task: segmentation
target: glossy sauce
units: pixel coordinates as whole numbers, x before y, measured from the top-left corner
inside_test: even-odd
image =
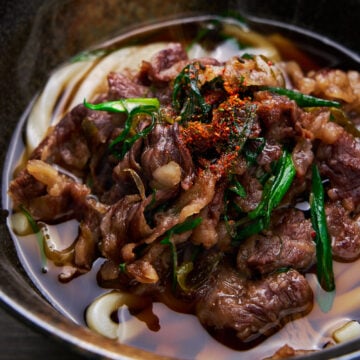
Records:
[[[316,302],[312,312],[306,317],[292,321],[275,334],[251,349],[238,352],[213,339],[209,333],[203,329],[196,317],[192,315],[176,313],[160,303],[153,303],[150,313],[159,319],[159,327],[149,325],[145,318],[141,320],[131,315],[127,307],[120,308],[117,315],[120,324],[122,341],[130,345],[167,356],[175,356],[185,359],[237,359],[241,356],[257,359],[272,355],[277,349],[286,344],[297,349],[320,349],[330,341],[331,330],[347,320],[360,318],[360,310],[352,308],[347,302],[351,296],[340,301],[334,300],[334,306],[325,314]],[[33,283],[55,308],[75,322],[85,326],[84,313],[87,306],[99,295],[108,291],[99,287],[96,282],[96,273],[103,260],[99,258],[94,265],[92,271],[65,284],[58,282],[58,275],[67,269],[54,266],[49,260],[46,265],[47,271],[43,273],[40,254],[36,236],[32,235],[19,237],[14,234],[8,223],[21,262]],[[181,40],[188,44],[198,35],[199,28],[210,28],[212,34],[206,42],[210,50],[215,50],[219,39],[214,38],[217,29],[211,30],[215,25],[211,22],[202,21],[198,24],[190,19],[181,24],[168,25],[168,31],[163,31],[162,27],[150,29],[142,33],[136,32],[104,44],[106,51],[128,45],[158,41]],[[2,192],[6,208],[11,209],[11,202],[5,193],[18,160],[25,149],[21,139],[21,134],[29,112],[26,112],[15,133],[7,157],[7,163],[3,177],[3,187]],[[350,264],[334,263],[337,289],[336,297],[346,294],[360,285],[354,274],[359,274],[360,260]],[[68,246],[77,235],[77,221],[70,221],[59,225],[49,227],[52,239],[57,240],[60,249]],[[314,291],[315,298],[332,301],[331,294],[321,294],[315,275],[308,273],[307,277]],[[302,58],[309,62],[322,65],[327,57],[322,55],[317,51],[315,62],[307,54]],[[220,49],[229,57],[234,50],[233,43],[229,42]],[[135,334],[129,337],[130,330],[136,328]],[[358,299],[360,293],[355,293]],[[334,57],[329,56],[332,62]]]

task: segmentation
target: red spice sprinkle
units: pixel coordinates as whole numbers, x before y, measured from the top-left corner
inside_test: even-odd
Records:
[[[238,156],[236,152],[230,152],[224,154],[218,159],[216,163],[209,166],[210,171],[219,177],[222,177],[227,175],[233,166],[235,161],[237,157]]]
[[[198,151],[205,151],[213,146],[214,146],[215,140],[213,128],[210,124],[205,124],[198,121],[192,121],[185,127],[181,128],[180,133],[181,138],[183,142],[191,147],[195,147]]]

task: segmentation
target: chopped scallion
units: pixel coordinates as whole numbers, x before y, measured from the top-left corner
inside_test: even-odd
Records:
[[[201,116],[206,116],[211,109],[211,105],[206,102],[201,93],[198,82],[199,82],[199,68],[202,66],[198,63],[193,63],[186,66],[175,79],[172,98],[173,107],[179,111],[182,121],[186,121],[192,117],[192,116],[200,113]]]
[[[156,121],[156,113],[158,112],[160,105],[159,100],[155,98],[127,98],[129,99],[124,99],[96,104],[91,104],[84,100],[84,106],[92,110],[113,112],[120,113],[125,113],[128,115],[123,130],[120,135],[110,142],[109,148],[120,160],[124,157],[126,153],[139,138],[147,136],[154,126]],[[146,114],[151,116],[151,124],[131,137],[128,136],[133,126],[133,118],[139,114]],[[120,152],[115,150],[115,146],[120,143],[122,143],[122,147]]]
[[[312,187],[310,197],[310,205],[312,225],[316,233],[316,239],[315,237],[316,244],[317,266],[317,274],[319,282],[322,288],[327,291],[333,291],[335,287],[332,258],[332,252],[330,239],[327,228],[326,216],[324,206],[324,190],[318,168],[314,164],[312,171]]]
[[[338,108],[342,105],[336,101],[328,100],[304,94],[298,91],[293,90],[279,87],[263,86],[260,90],[267,90],[271,92],[286,96],[290,99],[295,101],[299,107],[333,107]]]
[[[39,248],[42,266],[42,272],[46,273],[47,271],[47,265],[46,267],[47,259],[45,253],[44,244],[44,240],[43,235],[40,228],[37,223],[32,216],[29,211],[24,208],[26,207],[21,206],[20,208],[23,213],[26,217],[36,237]]]
[[[278,206],[285,195],[291,185],[296,173],[296,170],[292,158],[291,154],[284,150],[282,156],[279,160],[275,170],[275,174],[269,178],[264,187],[263,195],[262,200],[255,210],[254,210],[248,214],[250,219],[254,219],[259,217],[263,217],[265,222],[264,223],[265,227],[269,226],[271,213],[274,208]]]
[[[164,238],[159,243],[170,246],[172,256],[173,272],[172,274],[173,278],[173,288],[175,288],[177,283],[178,260],[177,255],[176,247],[172,240],[172,236],[175,234],[180,234],[192,230],[198,226],[202,222],[202,218],[198,218],[185,220],[184,222],[176,225],[170,229],[166,232]]]

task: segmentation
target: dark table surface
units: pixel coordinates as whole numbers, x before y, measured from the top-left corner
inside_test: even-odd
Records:
[[[86,359],[82,356],[76,354],[66,345],[35,330],[26,324],[26,325],[6,309],[0,307],[0,360],[58,360],[62,359],[71,360],[81,360]]]

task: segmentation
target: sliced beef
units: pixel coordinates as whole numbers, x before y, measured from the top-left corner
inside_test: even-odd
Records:
[[[240,182],[245,190],[246,196],[234,196],[233,200],[242,211],[247,213],[255,209],[261,200],[263,191],[263,187],[260,182],[255,178],[257,177],[252,176],[247,172],[240,178]]]
[[[59,222],[71,218],[81,219],[83,210],[86,206],[87,198],[90,193],[90,189],[86,186],[74,180],[73,178],[59,172],[57,168],[50,165],[40,160],[33,159],[28,162],[26,168],[20,173],[18,178],[12,181],[9,191],[14,200],[14,207],[23,206],[32,216],[36,220],[40,220],[51,223]],[[25,188],[21,187],[24,183]]]
[[[180,135],[182,140],[191,151],[191,153],[196,155],[203,154],[211,150],[215,146],[216,142],[220,140],[219,135],[218,137],[214,136],[214,130],[212,125],[210,124],[203,123],[199,121],[193,121],[185,126],[181,127]]]
[[[120,161],[116,157],[109,154],[105,157],[103,162],[99,164],[97,171],[93,176],[94,180],[93,188],[98,190],[99,197],[101,201],[107,204],[114,204],[126,195],[135,194],[139,192],[132,176],[130,172],[134,172],[137,174],[141,174],[141,167],[139,163],[143,144],[143,139],[140,138],[135,142],[131,148]],[[97,187],[94,188],[95,183]]]
[[[108,88],[109,86],[108,95],[108,101],[123,99],[124,98],[134,98],[149,97],[151,94],[149,87],[139,84],[135,80],[124,74],[120,73],[111,72],[108,76]]]
[[[79,105],[70,112],[54,127],[52,131],[40,144],[34,151],[31,157],[33,159],[40,159],[47,162],[54,163],[75,174],[81,176],[85,167],[89,160],[91,155],[86,138],[82,130],[82,122],[89,112],[83,105]]]
[[[125,278],[128,280],[127,276],[120,270],[119,262],[110,260],[105,260],[102,264],[97,274],[97,281],[99,285],[104,288],[116,289],[120,288],[121,284],[121,278]]]
[[[68,219],[76,219],[80,222],[79,229],[79,236],[74,240],[73,247],[73,255],[71,258],[71,264],[65,264],[73,267],[71,270],[61,274],[60,279],[63,282],[70,281],[73,277],[90,270],[94,261],[97,257],[97,246],[100,236],[99,225],[101,219],[107,208],[93,199],[90,195],[90,188],[59,172],[52,166],[40,160],[32,160],[28,161],[27,166],[24,170],[27,179],[31,179],[32,184],[41,184],[44,192],[42,195],[36,192],[24,194],[17,194],[17,200],[31,215],[34,220],[40,220],[50,224],[64,221]],[[61,256],[55,256],[54,261],[61,265]],[[19,185],[19,180],[14,186],[15,193]]]
[[[221,103],[217,109],[213,111],[213,116],[212,120],[213,132],[216,147],[219,147],[218,142],[224,142],[225,148],[221,148],[217,151],[228,151],[231,146],[243,144],[245,138],[258,138],[261,132],[261,128],[257,113],[257,106],[251,102],[244,101],[235,95],[235,96],[227,98],[225,101]]]
[[[177,188],[173,188],[171,189],[159,190],[154,194],[149,195],[149,196],[141,201],[136,209],[132,218],[129,222],[129,226],[126,235],[134,241],[140,240],[148,243],[153,242],[149,240],[156,232],[157,236],[164,234],[162,233],[169,229],[168,226],[173,222],[169,221],[162,224],[152,220],[150,215],[152,208],[156,215],[159,212],[158,208],[176,198],[179,192]],[[149,224],[155,223],[153,227]]]
[[[102,111],[91,111],[84,119],[82,123],[82,128],[86,137],[92,154],[89,163],[89,174],[85,180],[91,185],[92,193],[100,198],[101,202],[105,198],[104,193],[106,193],[112,185],[112,172],[118,161],[109,151],[109,140],[115,137],[119,132],[125,119],[117,114],[112,114]],[[115,202],[115,200],[105,201],[107,203]]]
[[[170,247],[159,243],[154,243],[144,249],[141,257],[133,261],[129,262],[125,265],[124,270],[121,270],[118,262],[108,260],[103,263],[97,275],[97,279],[100,286],[107,288],[116,288],[129,291],[139,295],[150,294],[156,297],[165,290],[169,280],[169,270],[172,265],[170,255]]]
[[[98,245],[100,239],[100,224],[102,217],[106,210],[106,208],[98,205],[90,198],[87,203],[87,209],[84,209],[79,227],[79,233],[72,245],[73,252],[72,253],[71,264],[58,263],[57,266],[66,265],[58,277],[61,282],[65,283],[70,281],[74,278],[87,272],[91,269],[94,262],[99,256]]]
[[[279,142],[282,144],[292,144],[302,138],[313,140],[318,139],[327,144],[332,144],[339,138],[344,131],[342,127],[331,120],[331,115],[328,108],[319,108],[312,111],[306,111],[299,107],[294,100],[290,100],[288,97],[270,93],[267,91],[259,91],[254,94],[255,100],[259,102],[257,112],[262,123],[265,128],[266,137],[268,141],[275,143]]]
[[[306,219],[301,211],[295,210],[286,210],[277,215],[277,219],[272,224],[269,230],[261,234],[254,235],[247,239],[240,245],[237,257],[237,266],[239,270],[248,276],[259,274],[265,274],[284,267],[291,267],[300,270],[306,270],[316,263],[316,248],[313,238],[314,232],[310,220]]]
[[[252,281],[247,280],[232,268],[221,265],[217,270],[212,273],[210,279],[204,287],[198,300],[196,313],[201,323],[206,327],[216,332],[223,331],[235,332],[239,342],[249,342],[263,335],[268,335],[282,327],[286,321],[309,312],[312,307],[313,293],[306,279],[295,270],[290,270],[286,272],[273,273],[260,280]]]
[[[333,257],[337,260],[342,261],[353,261],[360,257],[360,228],[359,215],[352,215],[351,212],[345,209],[340,202],[328,202],[325,207],[328,230],[331,240]]]
[[[189,190],[180,192],[178,197],[172,202],[170,207],[164,211],[159,211],[154,214],[154,229],[151,235],[143,240],[146,243],[152,243],[157,238],[176,225],[185,221],[190,217],[198,214],[210,203],[211,203],[215,195],[217,180],[216,175],[209,171],[201,171],[195,179],[194,184]]]
[[[182,69],[185,65],[188,58],[186,51],[180,43],[170,43],[166,48],[160,51],[151,58],[150,61],[143,61],[141,66],[139,78],[141,79],[143,83],[147,84],[151,83],[156,84],[165,84],[174,79]]]
[[[107,112],[103,111],[96,111],[87,109],[87,112],[81,123],[81,130],[87,140],[88,145],[93,157],[95,155],[99,152],[99,147],[104,147],[112,136],[117,127],[122,126],[125,120],[124,114],[111,114]],[[91,161],[95,161],[92,158]]]
[[[102,238],[101,233],[100,225],[104,216],[108,210],[108,207],[98,202],[93,198],[89,197],[86,202],[86,206],[83,210],[83,216],[79,226],[79,234],[75,241],[74,256],[74,265],[78,268],[88,272],[92,267],[93,262],[98,258],[99,254],[98,246]]]
[[[317,160],[320,165],[320,171],[322,176],[330,180],[330,189],[328,192],[329,197],[334,201],[340,200],[346,203],[346,207],[350,210],[356,210],[360,205],[360,141],[348,133],[344,132],[334,144],[330,145],[324,144],[320,144],[317,154]]]
[[[258,103],[257,113],[261,122],[264,126],[267,140],[274,144],[279,143],[286,143],[297,136],[302,136],[302,129],[300,121],[300,115],[301,113],[295,102],[284,96],[272,94],[266,91],[254,93],[255,99]]]
[[[267,172],[271,173],[271,165],[281,157],[282,151],[281,147],[279,144],[271,143],[267,141],[264,147],[261,152],[257,158],[257,163],[264,168]]]
[[[137,292],[141,291],[142,293],[147,292],[147,293],[152,292],[163,291],[169,279],[169,270],[172,265],[172,261],[169,256],[171,249],[166,245],[159,243],[154,243],[147,247],[140,258],[130,263],[126,266],[126,271],[129,277],[136,280],[139,284]]]
[[[204,117],[196,112],[181,122],[177,108],[171,106],[174,80],[190,61],[181,44],[172,43],[143,64],[138,73],[110,73],[108,77],[109,91],[97,98],[97,102],[132,97],[157,97],[161,105],[155,124],[150,133],[136,141],[121,159],[109,148],[110,142],[123,131],[127,115],[90,110],[82,105],[77,106],[61,120],[35,150],[25,166],[11,183],[9,191],[16,211],[24,206],[36,221],[58,223],[70,218],[79,220],[79,232],[63,264],[49,257],[55,264],[66,265],[59,280],[66,281],[89,270],[99,256],[105,259],[97,276],[100,286],[122,289],[139,295],[146,294],[175,308],[195,312],[202,324],[215,336],[231,334],[241,344],[253,343],[277,330],[290,320],[307,313],[312,307],[313,294],[307,281],[299,272],[306,272],[316,263],[314,235],[310,220],[293,207],[300,199],[308,199],[314,153],[327,189],[326,213],[334,258],[343,261],[352,261],[360,257],[360,142],[332,120],[330,108],[303,109],[287,97],[260,90],[262,85],[284,86],[283,76],[273,63],[261,56],[243,58],[235,57],[224,63],[207,58],[191,61],[196,71],[190,74],[197,83],[183,81],[181,98],[200,94],[210,109]],[[256,208],[263,196],[263,184],[259,179],[264,175],[273,174],[275,162],[281,157],[284,147],[291,151],[297,175],[278,208],[273,209],[269,228],[244,240],[236,250],[232,237],[240,223],[247,220],[246,214]],[[151,116],[137,113],[129,137],[149,126]],[[174,268],[190,261],[194,268],[180,278],[174,295]],[[177,225],[200,217],[202,223],[193,229],[177,233],[171,230]],[[319,85],[321,80],[337,82],[335,72],[320,74],[306,85]],[[237,180],[245,188],[245,197],[232,192],[233,180]],[[302,81],[304,75],[292,73],[294,83]],[[338,84],[342,93],[350,88],[343,80]],[[274,356],[292,354],[292,349],[285,349]],[[169,235],[171,243],[161,242]],[[318,88],[320,95],[326,90]],[[114,147],[121,149],[121,142]]]
[[[182,188],[187,189],[192,185],[195,175],[194,166],[190,152],[185,145],[179,135],[179,128],[178,123],[172,124],[174,125],[157,124],[145,140],[145,147],[141,156],[141,168],[146,179],[151,180],[153,177],[153,173],[156,169],[173,161],[180,165],[182,174],[181,177],[181,182]]]
[[[17,209],[21,206],[28,208],[33,198],[39,198],[46,195],[46,185],[38,181],[24,168],[17,175],[10,183],[8,192],[12,199],[14,208]]]
[[[102,239],[99,246],[102,255],[107,258],[118,262],[129,259],[124,259],[124,246],[131,244],[135,246],[141,245],[145,242],[150,243],[174,225],[176,224],[177,216],[169,216],[169,219],[163,221],[158,223],[154,221],[154,226],[148,222],[149,213],[153,210],[156,212],[157,207],[177,196],[177,189],[171,189],[169,190],[157,191],[155,195],[151,194],[146,199],[141,199],[140,195],[126,195],[116,203],[110,206],[102,219],[100,227]]]
[[[140,203],[140,197],[137,195],[130,195],[124,197],[115,204],[108,210],[103,219],[100,226],[102,237],[102,239],[99,245],[100,250],[103,256],[114,261],[121,262],[121,248],[126,242],[128,238],[127,233],[130,223]]]
[[[292,158],[296,171],[297,177],[301,177],[305,176],[314,159],[314,155],[312,149],[312,144],[310,140],[306,139],[300,139],[295,146],[292,154]]]
[[[310,78],[315,80],[315,85],[312,93],[316,96],[324,97],[324,98],[340,100],[344,101],[348,103],[356,103],[356,99],[358,101],[355,84],[351,80],[352,75],[350,71],[347,73],[341,70],[337,69],[323,69],[316,72],[312,72],[308,75]]]

